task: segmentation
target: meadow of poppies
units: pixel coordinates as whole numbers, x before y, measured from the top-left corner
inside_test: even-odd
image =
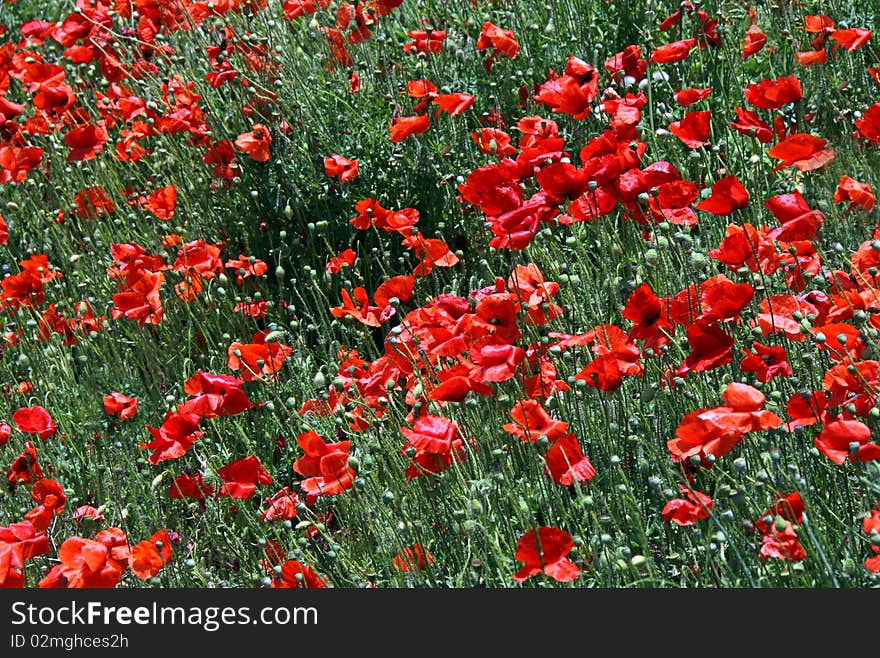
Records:
[[[0,0],[0,465],[7,479],[0,495],[0,587],[868,587],[880,583],[880,227],[875,192],[880,186],[880,10],[858,2],[602,0]]]

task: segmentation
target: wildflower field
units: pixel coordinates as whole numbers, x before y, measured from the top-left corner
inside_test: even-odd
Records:
[[[875,197],[880,171],[880,5],[862,2],[519,0],[0,0],[0,470],[0,587],[869,587],[880,582],[880,227]]]

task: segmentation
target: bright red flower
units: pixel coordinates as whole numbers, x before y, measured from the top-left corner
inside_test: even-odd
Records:
[[[814,440],[817,449],[836,464],[842,465],[849,456],[851,461],[862,462],[880,459],[880,445],[870,442],[871,436],[871,429],[862,422],[855,420],[850,420],[828,416],[824,423],[824,428]]]
[[[535,443],[539,437],[546,437],[551,443],[568,434],[568,424],[563,421],[553,419],[537,400],[528,399],[517,401],[510,413],[514,422],[505,424],[502,428],[507,432],[512,434],[524,442]]]
[[[690,38],[662,45],[653,50],[649,61],[657,63],[672,63],[682,61],[689,55],[691,50],[696,43],[696,39]]]
[[[406,572],[410,571],[425,570],[434,562],[434,556],[429,552],[423,548],[421,544],[417,542],[411,546],[401,548],[397,555],[392,560],[392,565],[399,571]]]
[[[346,183],[352,181],[357,177],[359,170],[358,161],[346,158],[337,154],[333,154],[324,158],[323,161],[325,173],[328,177],[337,177],[341,183]]]
[[[243,381],[228,375],[209,373],[199,370],[184,383],[184,391],[193,398],[179,407],[178,413],[191,413],[206,418],[218,416],[233,416],[252,408],[253,404],[242,389]]]
[[[325,588],[325,582],[309,567],[295,560],[290,560],[281,565],[281,573],[276,575],[273,570],[272,583],[271,588]]]
[[[835,203],[850,203],[849,210],[852,210],[856,205],[867,211],[871,211],[876,206],[876,197],[870,184],[859,182],[848,176],[844,175],[840,179],[836,190],[833,199]]]
[[[392,143],[397,143],[402,141],[412,135],[417,135],[423,133],[429,129],[429,119],[427,115],[418,115],[407,117],[396,117],[390,127],[390,139]]]
[[[55,435],[57,428],[52,418],[48,412],[44,407],[37,405],[38,406],[19,408],[14,413],[12,419],[16,426],[23,432],[31,434],[37,434],[41,439],[45,440]]]
[[[245,153],[253,160],[260,162],[264,162],[269,160],[271,156],[270,151],[270,145],[273,140],[267,126],[256,122],[253,126],[251,131],[240,134],[235,141],[235,146],[241,151]]]
[[[17,457],[13,461],[7,470],[7,481],[9,485],[24,484],[30,483],[43,477],[43,472],[37,461],[38,458],[35,447],[31,442],[26,442],[24,451]]]
[[[272,497],[264,499],[264,504],[268,506],[260,512],[260,517],[263,522],[269,522],[279,520],[290,520],[296,517],[298,513],[297,506],[301,500],[296,494],[291,492],[289,487],[285,487],[277,492]]]
[[[96,126],[87,123],[79,126],[67,132],[64,136],[64,141],[71,150],[66,158],[68,162],[92,160],[98,153],[102,151],[107,140],[107,131],[103,125]]]
[[[675,102],[680,106],[684,108],[688,107],[693,104],[708,97],[711,93],[711,88],[696,89],[692,88],[687,88],[675,92],[674,97]]]
[[[213,495],[214,490],[214,486],[204,483],[203,476],[200,472],[194,476],[187,474],[182,474],[176,477],[170,486],[168,492],[169,497],[176,499],[191,498],[189,499],[201,500]]]
[[[567,433],[553,443],[544,456],[545,464],[545,474],[558,484],[565,486],[570,486],[577,482],[587,482],[595,476],[596,471],[589,459],[585,456],[575,435],[571,433]]]
[[[740,363],[741,372],[755,372],[757,381],[764,383],[777,376],[790,376],[794,373],[788,361],[785,348],[781,346],[767,346],[755,341],[752,344],[754,352],[745,349],[741,351],[746,357]]]
[[[667,442],[667,447],[677,460],[682,461],[697,454],[703,461],[710,454],[718,458],[730,452],[742,439],[746,433],[776,428],[782,424],[782,419],[771,412],[761,409],[765,401],[765,396],[753,387],[739,383],[730,383],[726,388],[723,395],[725,405],[709,409],[699,409],[689,413],[683,418],[676,431],[676,437]]]
[[[303,491],[312,496],[334,496],[352,488],[356,473],[348,464],[351,443],[347,441],[328,443],[314,431],[308,431],[298,435],[297,442],[306,454],[294,462],[292,467],[295,472],[308,477],[299,484]]]
[[[682,120],[674,122],[669,125],[669,131],[683,142],[687,146],[692,149],[701,148],[709,143],[710,124],[712,113],[709,109],[705,111],[694,111],[688,112]]]
[[[739,108],[735,109],[737,116],[737,121],[731,122],[731,126],[738,131],[744,134],[755,138],[764,143],[772,142],[774,134],[772,128],[766,123],[760,119],[756,113]]]
[[[540,526],[536,530],[532,530],[524,534],[518,542],[515,559],[525,564],[513,575],[515,581],[522,582],[532,576],[543,573],[559,582],[570,582],[580,575],[580,570],[571,560],[566,557],[571,551],[574,545],[571,536],[563,530],[552,527]]]
[[[344,250],[335,256],[331,257],[326,266],[326,271],[331,274],[335,274],[341,272],[344,266],[352,267],[357,257],[356,252],[349,248]]]
[[[753,23],[748,29],[743,42],[742,57],[745,59],[754,55],[762,49],[766,43],[767,37],[763,30]]]
[[[811,171],[825,166],[835,158],[836,154],[834,150],[824,148],[828,141],[823,138],[803,133],[799,133],[789,136],[768,150],[768,156],[782,161],[772,171],[777,171],[782,168],[792,166],[801,171]]]
[[[764,534],[770,532],[770,524],[765,522],[765,517],[773,517],[780,516],[785,520],[794,524],[801,524],[804,511],[804,504],[799,492],[791,492],[793,493],[778,496],[776,500],[761,516],[755,523],[755,527]]]
[[[838,49],[842,47],[848,51],[856,51],[869,42],[872,36],[872,31],[862,28],[850,28],[848,29],[840,29],[832,31],[829,37],[831,41],[836,42],[831,52],[837,52]]]
[[[420,53],[427,54],[440,54],[443,43],[447,37],[447,32],[439,30],[415,30],[406,32],[413,40],[403,46],[404,52],[416,54]]]
[[[59,547],[58,554],[61,563],[53,567],[37,586],[41,588],[115,588],[127,567],[130,553],[125,533],[120,528],[111,528],[97,533],[94,540],[75,536],[68,539]]]
[[[759,557],[763,561],[772,558],[793,562],[797,562],[806,558],[807,554],[799,542],[797,534],[791,523],[786,520],[784,530],[778,530],[775,523],[768,533],[763,536]]]
[[[240,373],[241,378],[244,382],[262,380],[271,380],[275,378],[286,360],[292,352],[292,348],[280,342],[265,343],[267,332],[260,331],[253,334],[251,343],[246,343],[233,342],[228,349],[227,366],[232,370]]]
[[[746,208],[749,202],[749,193],[736,176],[730,175],[720,179],[712,185],[710,197],[702,201],[695,206],[696,209],[709,212],[715,215],[724,216],[730,215],[734,210]]]
[[[167,221],[174,217],[177,204],[177,195],[176,186],[172,184],[158,189],[153,192],[145,199],[141,199],[141,205],[147,210],[160,220]]]
[[[256,456],[252,455],[230,463],[218,469],[217,473],[224,483],[216,495],[219,497],[226,496],[239,499],[249,499],[256,491],[257,485],[271,485],[273,481]]]
[[[661,512],[664,522],[671,522],[681,526],[691,526],[699,520],[709,518],[713,505],[712,497],[698,491],[679,485],[680,492],[687,498],[676,498],[668,501]]]
[[[22,521],[6,527],[0,526],[0,588],[24,588],[24,573],[25,561],[34,557],[48,553],[51,549],[45,533],[37,531],[29,521]]]
[[[168,531],[164,529],[155,533],[148,539],[130,547],[129,566],[132,572],[143,581],[156,576],[172,559],[171,538]]]
[[[103,403],[105,412],[109,415],[117,415],[122,420],[126,420],[135,416],[138,411],[138,399],[135,397],[129,397],[123,394],[114,391],[103,396]]]
[[[151,464],[156,465],[166,460],[179,458],[186,454],[193,443],[199,439],[205,432],[198,430],[200,416],[189,413],[179,413],[168,410],[159,429],[146,426],[153,438],[149,443],[140,443],[140,448],[153,451],[149,458]]]
[[[500,59],[502,55],[514,60],[517,55],[519,50],[519,45],[513,32],[499,27],[487,21],[482,27],[481,33],[476,43],[476,47],[477,51],[491,49],[490,56],[485,60],[484,65],[487,71],[491,71],[494,59]]]
[[[37,531],[45,531],[49,526],[53,518],[61,514],[64,510],[67,499],[60,484],[54,480],[42,479],[34,483],[31,489],[31,497],[39,505],[25,514],[26,520],[30,521]]]
[[[744,98],[754,106],[761,109],[778,109],[787,104],[799,101],[803,98],[803,94],[800,82],[795,76],[786,76],[771,80],[763,80],[757,84],[752,84],[743,90]]]

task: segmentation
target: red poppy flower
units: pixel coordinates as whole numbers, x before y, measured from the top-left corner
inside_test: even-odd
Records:
[[[696,111],[688,112],[682,120],[674,122],[669,125],[669,131],[681,140],[688,147],[694,149],[707,145],[709,142],[710,122],[712,113],[709,109],[705,111]]]
[[[519,45],[513,32],[499,27],[487,21],[482,27],[481,33],[476,43],[476,47],[477,51],[491,49],[490,56],[485,60],[484,65],[487,71],[491,71],[494,59],[500,59],[502,55],[514,60],[517,55],[519,50]]]
[[[762,49],[766,43],[767,37],[763,30],[753,23],[748,29],[743,42],[742,57],[745,59],[754,55]]]
[[[178,409],[178,413],[191,413],[206,418],[218,416],[234,416],[254,406],[242,389],[244,382],[234,377],[227,375],[209,373],[199,370],[184,383],[184,391],[193,398],[185,403]]]
[[[324,158],[323,161],[325,173],[328,177],[337,177],[341,183],[346,183],[355,179],[359,172],[358,160],[351,160],[337,154],[333,154]]]
[[[85,219],[95,219],[102,216],[111,216],[115,210],[115,204],[112,199],[105,190],[98,186],[91,186],[77,192],[74,198],[76,206],[75,215]]]
[[[42,479],[34,483],[31,490],[31,497],[39,505],[27,512],[24,517],[32,523],[36,531],[45,531],[49,526],[53,518],[61,514],[64,510],[67,499],[60,484],[54,480]]]
[[[264,504],[268,506],[260,512],[260,517],[263,522],[269,522],[279,520],[290,520],[296,517],[298,513],[297,506],[301,500],[296,494],[291,492],[289,487],[285,487],[271,497],[264,500]]]
[[[774,134],[772,128],[765,122],[760,119],[756,113],[736,107],[737,121],[731,122],[731,126],[738,131],[744,134],[755,138],[764,143],[772,142]]]
[[[880,504],[878,504],[878,508],[870,510],[869,516],[863,519],[862,528],[864,533],[869,535],[872,539],[871,548],[874,556],[865,560],[864,565],[867,570],[873,573],[880,573],[880,548],[874,542],[880,530]],[[0,587],[2,587],[2,578],[0,578]],[[1,534],[3,529],[0,529]]]
[[[505,424],[502,428],[507,432],[512,434],[524,442],[535,443],[540,436],[546,437],[551,443],[568,434],[568,424],[563,421],[553,419],[537,400],[529,399],[517,401],[510,413],[514,422]]]
[[[392,299],[396,299],[401,303],[409,302],[412,298],[415,280],[414,276],[408,275],[400,275],[391,277],[383,282],[376,290],[373,296],[377,306],[384,309],[390,305]]]
[[[517,149],[511,145],[511,136],[498,128],[484,127],[477,133],[471,133],[470,136],[476,143],[481,152],[494,155],[500,158],[508,156],[517,153]]]
[[[120,291],[112,296],[114,306],[111,309],[111,318],[116,319],[123,317],[127,319],[137,321],[138,325],[142,327],[147,324],[158,325],[164,316],[164,309],[160,296],[160,292],[165,280],[163,272],[154,272],[143,269],[131,269],[125,277],[125,284],[119,286]]]
[[[267,126],[256,122],[253,126],[251,131],[239,135],[235,141],[235,146],[241,151],[245,153],[252,159],[259,162],[264,162],[269,160],[271,156],[270,151],[270,145],[273,140]]]
[[[852,210],[856,205],[867,211],[871,211],[876,206],[876,197],[870,184],[859,182],[848,176],[844,175],[840,179],[836,190],[833,199],[835,203],[850,203],[849,210]]]
[[[37,531],[29,521],[22,521],[6,527],[0,526],[0,588],[24,588],[24,575],[25,561],[34,557],[48,553],[51,549],[45,533]]]
[[[390,139],[392,143],[397,143],[402,141],[412,135],[417,135],[423,133],[429,129],[429,119],[427,115],[419,115],[421,116],[400,117],[396,117],[390,127]]]
[[[749,193],[736,176],[730,175],[720,179],[712,185],[710,197],[702,201],[695,206],[696,209],[709,212],[715,215],[724,216],[730,215],[734,210],[746,208],[749,202]]]
[[[859,135],[875,144],[880,144],[880,102],[877,102],[866,109],[863,114],[862,118],[855,121],[855,125]]]
[[[38,406],[19,408],[14,413],[12,419],[16,426],[23,432],[31,434],[37,434],[41,439],[45,440],[55,435],[57,428],[52,418],[48,412],[44,407],[37,405]]]
[[[125,533],[117,527],[98,532],[93,540],[75,536],[68,539],[58,548],[58,556],[61,563],[53,567],[37,585],[41,588],[112,588],[117,585],[127,566],[130,553]]]
[[[782,161],[772,171],[777,171],[782,168],[792,166],[801,171],[811,171],[825,166],[835,158],[836,154],[833,149],[824,149],[828,141],[823,138],[804,133],[800,133],[789,136],[768,150],[768,156]]]
[[[566,557],[571,551],[574,545],[571,536],[563,530],[552,527],[540,526],[536,530],[532,530],[524,534],[518,542],[515,559],[525,564],[512,576],[515,581],[522,582],[532,576],[543,573],[559,582],[570,582],[580,575],[580,570],[571,560]]]
[[[825,222],[825,215],[820,211],[811,209],[799,191],[796,190],[790,193],[777,195],[767,200],[764,205],[776,218],[782,225],[768,233],[768,237],[777,240],[789,241],[796,240],[812,240],[816,238],[818,228]]]
[[[754,106],[761,109],[778,109],[787,104],[799,101],[803,98],[803,94],[800,82],[795,76],[786,76],[771,80],[764,79],[759,83],[749,85],[743,92],[745,99]]]
[[[217,473],[224,483],[216,495],[219,497],[226,496],[239,499],[248,499],[255,493],[257,485],[271,485],[273,481],[256,456],[248,456],[248,457],[232,462],[218,469]]]
[[[160,188],[151,193],[147,198],[141,200],[142,206],[160,220],[167,221],[174,217],[177,204],[177,195],[176,186],[172,184],[167,186]]]
[[[433,103],[437,108],[437,115],[444,112],[452,116],[458,116],[473,105],[475,101],[475,96],[464,93],[439,94],[433,99]]]
[[[761,516],[755,523],[755,528],[766,535],[771,529],[770,525],[763,520],[768,516],[773,517],[780,516],[785,520],[794,524],[801,524],[804,511],[804,504],[799,492],[793,492],[789,494],[778,496],[776,500]]]
[[[200,438],[205,433],[197,429],[201,418],[197,414],[185,413],[177,413],[170,410],[166,412],[161,428],[146,426],[153,438],[149,443],[140,443],[140,448],[153,451],[149,458],[151,464],[156,465],[166,460],[179,458],[186,454],[194,442]]]
[[[675,92],[674,97],[675,102],[680,106],[684,108],[688,107],[693,104],[708,97],[711,93],[711,88],[696,89],[692,88],[687,88]]]
[[[107,132],[103,125],[96,126],[86,123],[67,132],[64,136],[64,141],[71,150],[66,158],[68,162],[92,160],[98,153],[102,151],[107,140]]]
[[[690,38],[662,45],[652,51],[650,61],[657,63],[672,63],[684,60],[689,54],[691,50],[696,43],[696,39]]]
[[[841,47],[851,52],[859,49],[870,41],[873,31],[862,28],[850,28],[848,29],[840,29],[832,31],[829,37],[831,41],[836,42],[831,52],[836,52]]]
[[[558,484],[565,486],[570,486],[577,482],[587,482],[595,476],[596,471],[589,459],[585,456],[575,435],[568,433],[554,442],[544,456],[545,466],[545,474]]]
[[[871,429],[862,422],[829,416],[824,423],[824,430],[813,440],[817,449],[836,464],[843,464],[849,456],[852,461],[860,462],[880,459],[880,444],[870,443],[871,435]]]
[[[420,570],[426,570],[435,560],[433,555],[423,548],[421,544],[417,542],[411,546],[401,548],[397,555],[392,560],[392,565],[399,571],[406,572]]]
[[[130,547],[129,566],[132,572],[142,580],[147,580],[157,575],[172,559],[171,538],[168,531],[164,529],[154,533],[150,538]]]
[[[691,526],[699,520],[709,518],[713,503],[712,498],[704,493],[679,485],[680,492],[687,498],[676,498],[667,502],[662,511],[663,522],[671,522],[681,526]]]
[[[344,266],[352,267],[355,261],[357,256],[355,251],[349,248],[344,250],[335,256],[330,258],[326,266],[326,271],[331,274],[335,274],[341,272]]]
[[[786,431],[792,431],[799,426],[809,426],[821,421],[827,406],[827,396],[822,390],[805,396],[800,393],[796,393],[791,396],[787,404],[786,410],[789,420],[785,425]]]
[[[298,435],[297,442],[306,454],[294,462],[292,467],[295,472],[308,477],[300,485],[303,491],[312,496],[334,496],[352,488],[356,473],[348,464],[351,444],[348,440],[335,443],[328,443],[314,431],[308,431]]]
[[[6,445],[12,432],[12,427],[8,423],[2,422],[0,425],[0,448]]]
[[[754,372],[758,381],[765,383],[777,376],[790,376],[794,373],[788,361],[785,348],[780,346],[767,346],[755,341],[752,344],[754,352],[745,349],[741,351],[746,357],[740,363],[741,372]]]
[[[733,343],[733,338],[726,333],[715,323],[696,322],[687,327],[687,340],[691,351],[676,371],[676,375],[684,377],[693,372],[701,372],[719,367],[733,360],[731,350]]]
[[[17,457],[13,461],[7,470],[7,481],[9,485],[24,484],[30,483],[43,477],[43,472],[37,461],[38,457],[35,447],[31,442],[26,442],[24,451]]]
[[[295,560],[290,560],[281,565],[280,575],[273,572],[272,583],[271,588],[325,588],[325,582],[309,567]]]
[[[277,341],[266,343],[265,339],[268,332],[260,331],[253,334],[251,343],[246,343],[233,342],[228,349],[227,366],[232,370],[240,373],[241,379],[246,382],[275,378],[286,360],[292,352],[291,347]]]
[[[742,439],[747,433],[775,428],[782,424],[782,419],[771,412],[761,409],[765,401],[765,396],[751,386],[739,383],[730,383],[726,388],[723,395],[725,405],[709,409],[701,409],[688,413],[682,420],[677,429],[675,438],[667,442],[667,447],[677,460],[682,461],[697,454],[703,460],[710,454],[718,458],[730,452]]]
[[[817,65],[823,65],[827,63],[827,53],[823,48],[822,50],[812,51],[800,51],[795,53],[795,60],[798,65],[806,67]]]
[[[169,497],[176,499],[191,498],[189,499],[201,500],[212,495],[214,491],[214,486],[204,483],[203,476],[200,472],[194,476],[187,474],[182,474],[176,477],[170,486],[168,492]]]
[[[790,522],[786,521],[784,530],[778,530],[775,523],[768,533],[763,536],[759,557],[763,561],[772,558],[793,562],[797,562],[806,558],[807,554],[799,542],[797,534]]]
[[[103,396],[103,403],[105,412],[109,415],[117,415],[122,420],[126,420],[135,416],[138,411],[138,400],[134,397],[129,397],[123,394],[114,391]]]

